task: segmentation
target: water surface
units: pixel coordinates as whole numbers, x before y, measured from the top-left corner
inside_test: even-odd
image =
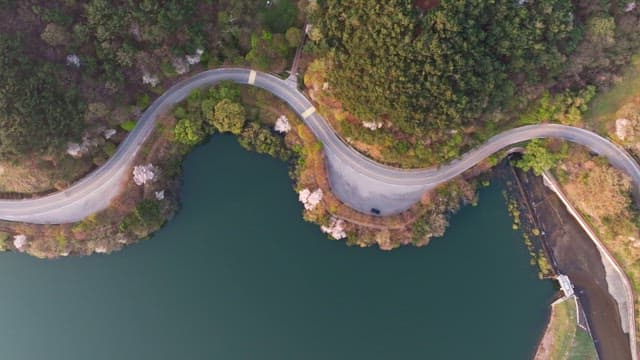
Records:
[[[424,248],[404,248],[392,252],[348,247],[342,242],[330,241],[316,227],[301,220],[301,208],[291,187],[286,166],[265,156],[244,152],[231,137],[217,137],[191,154],[185,162],[184,205],[177,217],[151,239],[112,255],[45,261],[18,254],[0,254],[0,359],[96,360],[109,359],[275,359],[529,359],[544,328],[553,287],[550,282],[538,281],[519,234],[513,231],[498,184],[482,191],[480,207],[467,207],[454,217],[447,235]]]

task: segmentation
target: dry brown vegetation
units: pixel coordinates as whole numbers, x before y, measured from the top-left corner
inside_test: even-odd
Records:
[[[565,189],[575,200],[574,204],[583,212],[587,214],[593,219],[598,221],[598,226],[607,221],[611,221],[617,217],[629,217],[631,210],[631,179],[624,173],[611,167],[604,159],[592,157],[584,151],[574,148],[570,155],[574,159],[561,165],[561,169],[565,172],[563,176]]]
[[[0,231],[13,235],[20,234],[27,235],[28,246],[22,250],[31,255],[42,258],[51,258],[70,255],[89,255],[93,253],[108,253],[119,250],[126,245],[139,241],[158,229],[166,219],[174,213],[178,204],[177,192],[179,184],[177,179],[180,169],[180,160],[183,154],[181,148],[172,141],[172,128],[176,120],[168,115],[160,118],[156,129],[144,145],[134,161],[135,165],[151,163],[160,165],[160,175],[157,181],[140,186],[135,185],[131,177],[127,178],[120,191],[120,195],[115,198],[108,209],[90,216],[78,223],[58,225],[46,225],[26,224],[0,221]],[[121,225],[127,217],[136,215],[136,207],[144,199],[159,203],[159,218],[154,222],[124,229]],[[165,198],[161,201],[155,200],[155,191],[164,190]],[[11,241],[7,241],[4,248],[16,251]]]
[[[68,156],[64,156],[60,158],[51,157],[29,156],[23,159],[19,162],[9,161],[0,161],[0,193],[3,198],[23,197],[33,194],[63,189],[69,186],[70,183],[74,181],[77,176],[88,173],[93,167],[92,161],[79,161]]]
[[[619,170],[614,168],[604,160],[589,154],[584,148],[574,147],[570,150],[570,156],[560,164],[556,170],[556,174],[568,198],[591,224],[601,240],[607,248],[614,256],[629,278],[635,291],[636,324],[640,327],[640,300],[637,295],[640,291],[640,228],[638,222],[640,214],[631,196],[631,184],[629,178]]]
[[[614,168],[604,159],[591,155],[583,148],[572,146],[569,154],[554,171],[569,199],[591,224],[607,248],[615,257],[629,278],[635,291],[636,324],[640,329],[640,300],[637,295],[640,291],[640,213],[637,201],[633,200],[632,192],[633,186],[626,174]],[[640,155],[640,82],[640,57],[635,55],[621,78],[616,78],[614,87],[607,91],[599,94],[589,105],[589,110],[583,117],[588,127],[595,130],[612,139],[629,151],[637,160]],[[628,120],[625,126],[615,126],[621,118]]]
[[[415,0],[413,5],[422,11],[427,11],[437,6],[440,2],[440,0]]]

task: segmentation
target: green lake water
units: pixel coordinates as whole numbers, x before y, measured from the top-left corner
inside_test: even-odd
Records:
[[[315,225],[302,221],[301,207],[287,177],[287,166],[272,159],[243,151],[231,137],[216,137],[186,158],[182,211],[151,239],[114,254],[46,261],[19,254],[0,254],[0,359],[14,360],[191,359],[509,359],[529,359],[543,330],[553,289],[551,282],[537,280],[519,233],[514,232],[498,184],[481,191],[479,207],[467,207],[454,216],[446,236],[423,248],[404,248],[392,252],[348,247],[342,242],[328,241]]]

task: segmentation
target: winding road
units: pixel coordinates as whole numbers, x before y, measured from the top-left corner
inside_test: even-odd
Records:
[[[93,213],[105,209],[119,192],[124,182],[131,181],[131,168],[134,157],[154,128],[158,115],[185,99],[192,90],[228,80],[241,84],[256,86],[269,92],[286,102],[302,119],[324,146],[331,188],[337,197],[354,209],[367,213],[373,208],[379,209],[382,215],[394,214],[406,209],[419,200],[425,191],[452,179],[491,155],[508,146],[536,138],[559,138],[580,144],[605,157],[616,167],[626,172],[633,180],[637,194],[640,183],[640,167],[627,152],[605,138],[584,129],[554,124],[544,124],[521,127],[506,131],[489,139],[486,143],[449,163],[435,168],[412,170],[398,169],[380,164],[366,157],[343,142],[324,119],[318,114],[310,101],[295,87],[295,83],[268,74],[240,68],[221,68],[200,73],[173,86],[157,99],[151,105],[141,116],[136,126],[108,162],[66,190],[36,199],[12,200],[0,200],[0,219],[39,224],[58,224],[78,221]],[[626,291],[634,298],[629,286]]]
[[[0,219],[14,221],[44,224],[68,223],[78,221],[93,213],[105,209],[118,193],[123,182],[131,178],[130,171],[134,157],[155,126],[155,121],[159,114],[169,109],[184,99],[194,89],[213,85],[221,81],[228,80],[241,84],[257,86],[271,93],[286,102],[301,118],[323,144],[328,166],[330,184],[335,195],[347,205],[368,214],[371,208],[379,209],[382,215],[394,214],[406,209],[419,200],[424,192],[454,178],[492,154],[508,146],[532,139],[551,137],[560,138],[586,146],[592,151],[608,158],[611,163],[631,176],[635,184],[640,184],[640,167],[628,153],[608,140],[592,132],[578,128],[554,124],[544,124],[521,127],[506,131],[492,138],[481,146],[465,154],[461,158],[436,168],[413,170],[398,169],[380,164],[366,157],[343,142],[324,119],[318,114],[310,101],[289,82],[268,74],[240,68],[221,68],[200,73],[173,86],[157,99],[151,105],[141,116],[136,127],[119,147],[113,157],[105,164],[66,190],[36,199],[12,200],[0,200]]]
[[[373,208],[379,209],[382,215],[394,214],[406,209],[419,200],[424,192],[452,179],[494,153],[508,146],[532,139],[551,137],[560,138],[586,146],[592,151],[608,158],[611,163],[631,176],[635,184],[640,184],[640,167],[628,153],[608,140],[592,132],[578,128],[553,124],[525,126],[506,131],[492,138],[481,146],[465,154],[461,158],[436,168],[413,170],[398,169],[380,164],[366,157],[343,142],[324,119],[318,114],[310,101],[289,82],[268,74],[240,68],[221,68],[200,73],[173,86],[161,96],[142,114],[136,127],[119,147],[113,157],[105,164],[66,190],[36,199],[12,200],[0,200],[0,219],[12,221],[45,224],[68,223],[78,221],[91,214],[106,208],[119,191],[123,182],[131,178],[130,169],[135,155],[154,128],[157,116],[183,100],[194,89],[213,85],[221,81],[228,80],[241,84],[257,86],[271,93],[286,102],[304,121],[323,144],[327,162],[330,184],[335,195],[354,209],[367,213]]]

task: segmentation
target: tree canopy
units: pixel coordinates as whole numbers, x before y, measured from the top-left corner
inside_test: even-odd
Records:
[[[62,87],[63,79],[55,65],[34,59],[24,52],[20,39],[0,33],[0,122],[0,155],[9,156],[27,152],[44,151],[63,144],[79,135],[83,124],[81,110],[83,106],[76,90],[67,91]]]
[[[521,159],[516,162],[516,166],[526,171],[532,170],[536,176],[540,176],[544,171],[548,170],[557,164],[557,162],[564,158],[564,154],[560,153],[553,153],[548,150],[543,142],[537,138],[528,143],[526,150]]]
[[[195,145],[204,140],[205,133],[199,123],[189,119],[185,118],[178,121],[174,129],[175,139],[179,142],[183,144],[190,145]]]
[[[215,106],[215,111],[213,119],[213,124],[219,132],[230,132],[235,135],[238,135],[242,132],[245,121],[245,108],[240,104],[227,99],[224,99]]]
[[[521,2],[510,0],[469,0],[465,1],[443,0],[438,7],[424,14],[419,13],[412,0],[390,0],[382,2],[363,0],[326,0],[320,8],[319,25],[323,33],[323,39],[333,52],[334,66],[329,78],[331,86],[345,106],[358,117],[365,120],[387,118],[404,129],[437,128],[466,124],[477,118],[488,108],[499,106],[512,96],[520,84],[536,82],[547,76],[553,76],[559,69],[570,46],[574,29],[571,2],[567,0],[556,0]]]

